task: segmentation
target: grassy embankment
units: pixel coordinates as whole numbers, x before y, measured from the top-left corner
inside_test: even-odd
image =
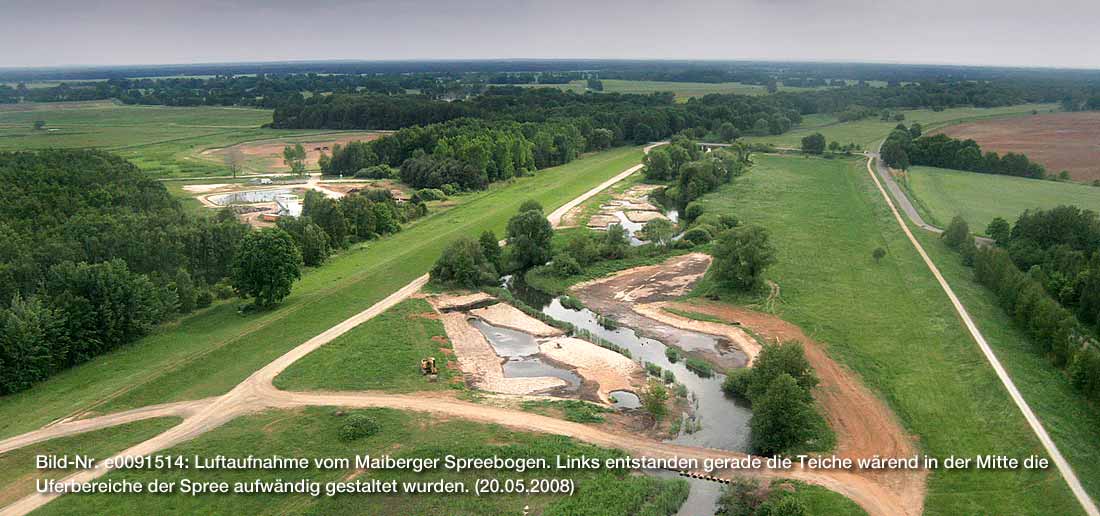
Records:
[[[172,417],[165,417],[134,422],[94,431],[81,435],[53,439],[11,451],[0,456],[0,507],[5,506],[24,496],[35,492],[35,480],[41,478],[59,479],[69,474],[68,470],[37,470],[35,464],[37,455],[53,455],[73,457],[79,455],[102,459],[150,438],[178,424],[181,419]]]
[[[668,481],[611,470],[532,470],[522,473],[492,470],[470,470],[460,473],[439,469],[416,473],[406,470],[356,470],[352,467],[326,470],[242,471],[215,470],[123,471],[110,473],[110,478],[178,480],[184,477],[197,481],[251,482],[255,479],[293,481],[306,478],[321,482],[386,480],[430,482],[440,480],[466,482],[471,494],[348,494],[313,498],[307,495],[141,495],[117,496],[105,495],[65,496],[40,509],[41,514],[159,514],[163,512],[221,514],[359,514],[382,515],[425,514],[481,515],[522,514],[525,504],[535,513],[549,516],[622,514],[669,515],[668,507],[678,507],[687,494],[685,480]],[[315,407],[297,411],[271,411],[238,419],[199,438],[166,451],[171,454],[244,456],[345,457],[388,454],[398,457],[441,457],[450,454],[460,457],[543,457],[553,466],[555,455],[580,455],[601,458],[616,454],[562,437],[511,431],[498,426],[459,421],[437,421],[428,415],[383,409],[355,411],[373,416],[381,428],[375,435],[349,442],[340,440],[338,431],[344,418],[330,408]],[[574,496],[507,494],[474,496],[472,492],[476,478],[518,479],[573,478],[578,484]]]
[[[915,197],[914,201],[931,223],[944,228],[955,215],[961,215],[969,224],[972,232],[983,234],[991,219],[999,216],[1012,223],[1025,210],[1038,208],[1047,209],[1062,205],[1071,205],[1100,212],[1100,188],[1076,183],[1066,183],[927,167],[913,167],[907,174],[910,194]]]
[[[325,266],[305,272],[291,295],[274,311],[238,315],[235,303],[223,303],[183,319],[121,349],[64,372],[24,392],[0,399],[0,438],[32,430],[60,417],[89,410],[104,413],[164,402],[200,398],[221,394],[279,355],[366,308],[430,269],[444,246],[462,236],[476,236],[487,228],[502,234],[507,221],[526,199],[536,199],[549,209],[560,205],[640,161],[640,148],[620,148],[585,157],[567,165],[541,171],[535,175],[461,197],[457,206],[421,219],[399,233],[382,239],[359,244],[331,259]]]
[[[756,155],[756,165],[745,175],[702,200],[709,211],[734,213],[744,222],[766,226],[778,251],[778,263],[766,274],[782,287],[777,315],[800,326],[814,339],[827,345],[831,356],[855,371],[870,387],[884,397],[907,428],[921,439],[918,443],[923,452],[938,457],[1001,454],[1022,458],[1044,452],[962,325],[941,290],[892,217],[866,171],[863,160],[832,160]],[[1082,512],[1056,470],[977,471],[969,470],[936,470],[930,477],[925,508],[926,514],[1076,514]],[[870,254],[878,246],[887,250],[887,256],[877,265]],[[730,302],[753,302],[731,296]]]
[[[833,115],[807,115],[801,124],[784,134],[772,136],[746,136],[743,141],[754,143],[768,143],[784,147],[800,147],[802,137],[819,132],[823,134],[828,142],[836,141],[842,144],[854,143],[866,150],[876,150],[878,143],[900,122],[892,121],[880,121],[876,116],[857,121],[841,122]],[[1023,105],[992,108],[952,108],[937,112],[930,109],[908,110],[898,111],[905,115],[904,124],[908,125],[918,121],[926,131],[933,128],[980,119],[1011,116],[1030,116],[1032,111],[1047,112],[1056,107],[1051,104],[1027,104]]]

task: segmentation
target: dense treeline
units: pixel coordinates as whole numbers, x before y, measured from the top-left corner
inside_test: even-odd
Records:
[[[686,104],[675,104],[669,95],[581,95],[553,90],[528,90],[517,88],[501,88],[470,102],[435,103],[476,118],[465,118],[432,124],[439,112],[428,108],[433,102],[398,105],[408,107],[411,113],[388,112],[386,120],[371,119],[369,107],[359,110],[355,106],[374,106],[377,99],[364,96],[316,102],[308,113],[329,113],[313,120],[349,120],[361,114],[360,128],[389,123],[398,128],[411,118],[424,117],[426,124],[406,127],[389,136],[368,142],[355,142],[333,149],[333,155],[321,161],[322,173],[371,177],[384,175],[386,170],[378,166],[399,167],[400,180],[416,188],[438,188],[446,190],[481,189],[490,183],[526,174],[534,170],[567,163],[583,153],[629,142],[644,143],[687,130],[706,134],[727,126],[771,134],[785,131],[800,120],[798,113],[781,103],[757,97],[715,94]],[[729,173],[725,169],[716,171],[706,162],[690,168],[695,172],[683,182],[684,204],[694,198],[696,191],[708,191],[707,180]],[[302,112],[280,123],[303,123]],[[697,147],[692,158],[699,158]]]
[[[235,250],[248,230],[229,212],[208,219],[189,216],[158,181],[147,178],[135,166],[113,155],[96,151],[49,150],[34,152],[0,153],[0,179],[6,186],[0,194],[0,236],[5,244],[0,253],[0,395],[21,390],[57,371],[82,362],[138,338],[158,323],[212,302],[212,286],[230,276]]]
[[[881,155],[885,163],[893,168],[907,169],[912,165],[928,166],[984,173],[1043,179],[1048,176],[1043,166],[1030,160],[1024,154],[1007,153],[1002,156],[992,151],[983,153],[979,145],[973,140],[958,140],[942,134],[931,136],[920,136],[920,130],[917,124],[909,128],[899,124],[884,142]]]
[[[667,182],[673,183],[662,191],[660,197],[683,209],[692,201],[728,182],[743,173],[747,165],[748,154],[744,148],[738,145],[705,153],[695,141],[676,136],[668,145],[651,150],[644,159],[643,173],[650,181]]]
[[[975,279],[993,292],[1001,305],[1037,346],[1039,352],[1049,356],[1054,364],[1067,370],[1073,385],[1092,400],[1100,400],[1100,351],[1093,336],[1100,325],[1100,220],[1095,212],[1070,206],[1062,206],[1049,210],[1031,210],[1024,212],[1012,227],[1000,217],[994,220],[986,231],[997,241],[995,246],[975,247],[966,222],[957,216],[944,233],[945,242],[962,253],[965,263],[974,267]]]

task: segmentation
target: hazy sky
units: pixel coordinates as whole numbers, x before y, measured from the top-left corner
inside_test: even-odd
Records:
[[[747,0],[632,1],[618,0],[467,0],[456,2],[433,0],[188,0],[0,0],[0,66],[40,66],[330,59],[549,58],[659,58],[872,61],[1100,68],[1100,0]]]

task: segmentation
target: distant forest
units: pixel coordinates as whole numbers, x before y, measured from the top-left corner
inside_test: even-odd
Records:
[[[477,95],[491,85],[526,84],[554,85],[584,79],[598,91],[601,79],[718,83],[731,82],[765,86],[769,92],[777,92],[777,85],[822,88],[818,91],[778,94],[789,97],[802,114],[841,112],[852,108],[989,107],[1032,102],[1060,102],[1066,110],[1100,109],[1100,71],[908,65],[738,62],[511,60],[507,61],[437,62],[342,62],[223,64],[139,67],[0,70],[0,103],[69,101],[117,99],[125,103],[174,106],[223,105],[275,108],[308,102],[308,95],[335,94],[396,94],[413,93],[432,99],[453,100]],[[27,81],[68,81],[57,85],[29,87]]]

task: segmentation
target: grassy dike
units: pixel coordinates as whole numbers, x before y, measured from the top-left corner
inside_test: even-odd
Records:
[[[507,470],[468,470],[460,473],[439,469],[416,473],[406,470],[358,470],[351,468],[268,471],[227,470],[114,471],[106,477],[112,479],[180,481],[183,477],[195,481],[251,482],[255,479],[293,481],[305,478],[324,484],[331,481],[380,480],[431,482],[439,480],[464,482],[472,492],[476,478],[517,479],[571,478],[576,482],[576,494],[502,494],[478,496],[472,494],[350,494],[313,497],[303,494],[124,495],[66,495],[37,510],[36,514],[101,514],[136,515],[173,513],[184,514],[335,514],[392,515],[423,514],[472,515],[521,515],[526,505],[536,514],[551,516],[627,514],[645,516],[673,514],[688,494],[685,480],[660,480],[619,470],[572,470],[536,469],[518,473]],[[619,454],[560,437],[512,431],[499,426],[452,420],[434,420],[430,415],[384,409],[355,411],[372,417],[379,425],[378,433],[349,442],[338,438],[340,425],[347,415],[339,415],[333,408],[314,407],[295,411],[269,411],[235,420],[203,436],[165,451],[172,454],[211,456],[220,454],[232,457],[273,455],[311,458],[391,455],[395,457],[441,458],[449,454],[461,457],[529,457],[546,459],[552,469],[556,454],[605,458]]]
[[[918,445],[926,453],[938,457],[1001,454],[1022,458],[1044,452],[955,314],[946,297],[892,217],[860,159],[841,160],[757,155],[751,171],[702,200],[709,212],[733,212],[744,222],[766,226],[778,251],[778,262],[766,275],[782,287],[777,315],[800,326],[813,338],[828,345],[829,354],[855,371],[871,388],[885,398],[908,430],[920,438]],[[925,504],[925,514],[1078,514],[1082,511],[1055,469],[983,471],[967,470],[937,470],[930,476]],[[889,253],[878,265],[870,255],[877,246]]]
[[[460,236],[475,236],[487,228],[502,234],[507,221],[525,199],[536,199],[549,209],[565,203],[641,160],[641,148],[631,147],[606,151],[505,184],[494,185],[488,190],[461,196],[459,205],[417,221],[398,234],[361,244],[334,257],[322,267],[307,271],[283,304],[271,311],[245,315],[237,314],[236,303],[222,303],[159,329],[156,333],[116,351],[59,374],[29,390],[0,399],[0,439],[38,428],[57,418],[82,411],[104,413],[162,402],[201,398],[221,394],[279,355],[378,301],[427,271],[447,244]]]
[[[67,470],[39,470],[35,468],[35,457],[40,454],[81,455],[102,459],[159,434],[179,423],[181,419],[173,417],[166,417],[139,421],[94,431],[81,435],[53,439],[8,452],[0,456],[0,507],[3,507],[35,491],[35,480],[39,478],[59,479],[69,474]]]

